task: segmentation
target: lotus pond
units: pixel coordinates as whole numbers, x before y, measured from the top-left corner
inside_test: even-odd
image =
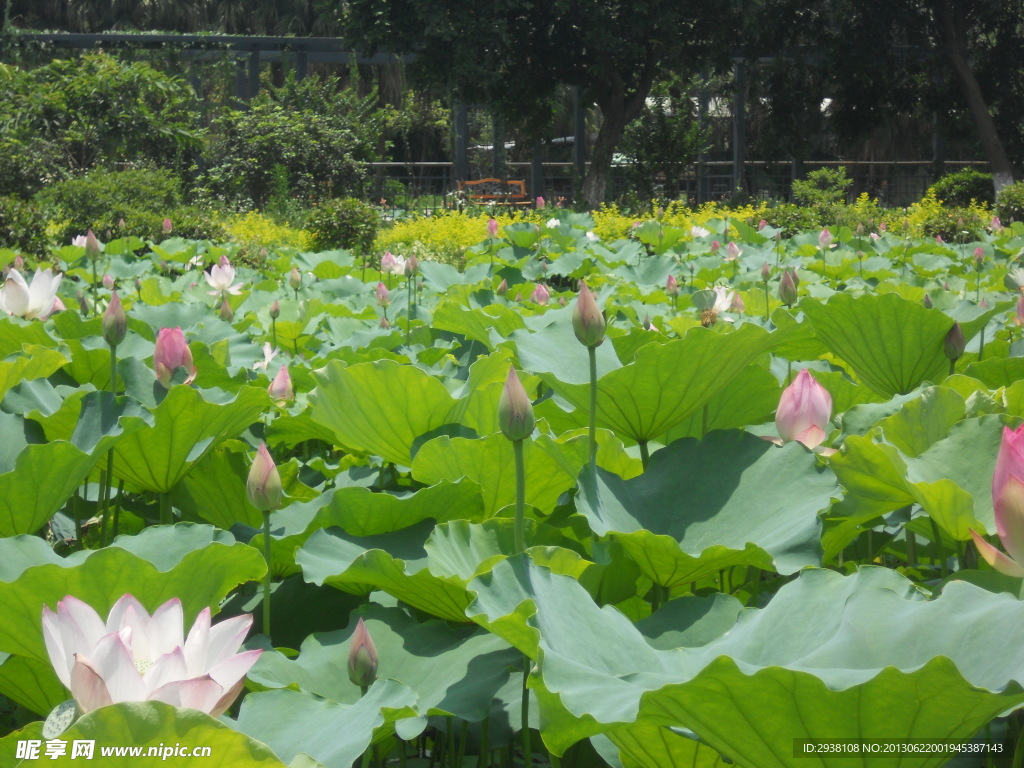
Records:
[[[545,226],[522,222],[482,232],[462,271],[442,263],[279,249],[254,262],[234,246],[170,238],[151,244],[133,238],[62,247],[50,264],[9,273],[0,307],[0,693],[4,719],[0,765],[78,764],[74,744],[93,741],[98,765],[129,764],[102,747],[175,747],[176,753],[129,759],[139,765],[335,768],[366,766],[874,766],[1007,765],[1021,741],[1024,669],[1024,356],[1024,224],[1014,223],[953,243],[843,230],[796,234],[718,218],[690,232],[647,220],[615,243],[596,238],[590,216],[560,211]],[[923,751],[868,755],[825,750],[797,756],[806,740],[957,740],[982,751],[959,756]]]

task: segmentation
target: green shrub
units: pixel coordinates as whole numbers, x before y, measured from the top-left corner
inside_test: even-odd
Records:
[[[976,239],[988,223],[975,209],[963,207],[951,207],[943,206],[940,211],[933,212],[919,222],[921,234],[926,237],[940,237],[947,242],[953,242]]]
[[[120,208],[120,215],[116,217],[110,214],[97,217],[86,229],[91,229],[104,241],[115,238],[133,236],[157,242],[169,236],[196,239],[220,240],[225,238],[226,232],[224,225],[217,217],[196,206],[176,206],[159,212],[141,208]],[[164,231],[164,219],[170,219],[173,231],[168,236]]]
[[[806,207],[790,203],[775,203],[764,212],[764,218],[771,226],[782,230],[787,235],[791,235],[801,231],[815,229],[823,226],[822,218],[818,209],[811,207]]]
[[[853,182],[846,176],[846,167],[840,166],[836,168],[822,168],[808,173],[806,179],[798,179],[792,183],[793,200],[799,204],[816,207],[825,207],[834,205],[845,204],[847,197],[847,191]]]
[[[314,250],[328,250],[340,248],[366,255],[372,247],[379,224],[378,212],[370,205],[354,198],[345,198],[327,201],[311,210],[306,223],[310,248]]]
[[[944,175],[928,189],[935,192],[935,197],[945,205],[951,207],[961,208],[969,206],[972,200],[981,203],[986,203],[990,205],[994,204],[994,191],[992,175],[971,169],[964,170]]]
[[[996,204],[996,213],[1004,224],[1014,221],[1024,222],[1024,180],[1004,187],[999,193]]]
[[[22,253],[41,256],[45,253],[47,246],[45,231],[45,219],[34,205],[14,196],[0,196],[0,247],[9,248]]]

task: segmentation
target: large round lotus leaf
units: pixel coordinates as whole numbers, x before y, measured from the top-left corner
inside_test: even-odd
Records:
[[[848,578],[828,570],[809,570],[781,588],[765,609],[745,608],[732,629],[699,646],[662,650],[652,647],[635,626],[614,609],[595,605],[576,581],[541,569],[521,557],[504,561],[468,586],[479,595],[467,613],[539,661],[532,679],[544,713],[543,737],[557,754],[576,741],[630,723],[685,727],[737,764],[758,766],[849,765],[848,759],[826,756],[794,762],[793,749],[796,738],[970,738],[992,717],[1024,702],[1024,659],[1004,650],[1024,643],[1024,605],[1009,595],[994,595],[967,583],[951,582],[937,599],[928,602],[910,581],[887,569],[866,567]],[[945,758],[923,756],[910,762],[906,755],[878,765],[941,765]],[[704,615],[717,622],[716,610]]]
[[[437,330],[448,331],[460,334],[468,339],[488,346],[492,344],[492,333],[497,333],[500,338],[506,337],[514,331],[525,327],[521,314],[510,307],[494,304],[481,308],[465,308],[450,300],[442,300],[435,311],[432,320],[432,327]]]
[[[84,715],[59,737],[66,745],[65,755],[54,759],[45,755],[45,742],[40,749],[40,764],[44,759],[46,765],[78,766],[83,764],[105,768],[128,765],[148,767],[201,768],[213,764],[243,768],[285,768],[285,764],[264,744],[234,729],[205,713],[190,709],[178,709],[160,702],[132,702],[103,707]],[[30,739],[42,740],[41,723],[35,723],[0,740],[0,754],[15,755],[16,741]],[[72,756],[75,741],[92,742],[92,757]],[[102,750],[115,748],[140,749],[136,756],[126,753],[105,755]],[[191,753],[197,748],[208,748],[209,752]],[[148,752],[151,747],[154,751],[151,757]]]
[[[66,364],[68,360],[61,352],[38,345],[29,345],[23,351],[24,356],[8,361],[0,361],[0,400],[9,389],[23,381],[46,377]]]
[[[669,442],[685,437],[701,437],[709,431],[741,428],[748,425],[770,421],[779,402],[781,388],[775,376],[765,369],[752,364],[738,374],[730,383],[699,410],[691,414],[688,419],[668,431],[667,438]]]
[[[52,347],[57,346],[55,340],[49,336],[44,325],[34,321],[25,321],[20,318],[4,316],[0,320],[0,359],[4,358],[22,351],[25,345],[39,345],[45,347]]]
[[[207,605],[216,610],[226,595],[239,584],[260,579],[266,569],[262,556],[250,546],[235,542],[231,535],[208,526],[181,524],[148,528],[137,536],[120,536],[106,549],[81,551],[64,558],[57,557],[44,541],[31,537],[0,538],[0,616],[0,650],[45,661],[49,659],[43,642],[41,618],[43,604],[55,609],[58,601],[70,594],[82,600],[104,617],[123,594],[132,593],[150,612],[171,598],[180,598],[188,624]]]
[[[49,714],[56,706],[67,699],[67,692],[53,671],[50,662],[26,657],[0,653],[0,693],[43,718]]]
[[[588,384],[589,379],[589,351],[576,338],[572,325],[574,306],[558,310],[546,312],[543,319],[549,323],[537,331],[518,330],[508,337],[514,342],[518,357],[524,369],[537,374],[548,373],[560,381],[569,384]],[[596,348],[597,371],[599,376],[621,367],[613,345],[607,341]]]
[[[818,337],[837,355],[848,363],[856,374],[867,386],[886,397],[909,392],[925,381],[943,378],[948,370],[948,360],[945,355],[943,342],[953,323],[946,315],[926,309],[922,304],[902,299],[895,294],[853,296],[847,293],[837,293],[824,303],[808,299],[801,302],[800,307],[811,321]]]
[[[18,456],[13,470],[0,475],[0,536],[34,533],[58,511],[91,471],[97,460],[66,441],[25,446]]]
[[[378,740],[393,732],[395,720],[416,715],[411,708],[416,702],[416,694],[401,682],[380,679],[369,688],[366,695],[349,705],[315,697],[292,690],[276,690],[250,694],[244,698],[236,725],[238,730],[267,744],[282,759],[291,763],[299,755],[307,755],[327,767],[351,765],[370,745],[376,729]],[[345,666],[342,658],[338,666]]]
[[[704,440],[683,439],[655,453],[644,475],[627,481],[600,469],[596,476],[587,469],[581,473],[577,507],[597,536],[614,536],[651,579],[664,586],[673,586],[697,579],[728,566],[745,564],[786,574],[820,562],[820,526],[818,515],[839,492],[832,472],[817,465],[814,455],[797,442],[780,447],[742,431],[711,432]]]
[[[406,466],[412,463],[411,449],[417,437],[447,423],[455,401],[439,380],[417,367],[382,360],[349,366],[333,363],[315,375],[318,387],[310,397],[313,419],[333,430],[340,445],[352,450],[381,457],[386,461]]]
[[[222,403],[208,402],[200,391],[186,386],[173,386],[153,412],[153,425],[124,435],[116,444],[114,474],[137,489],[168,493],[199,458],[223,439],[236,436],[258,419],[271,403],[269,395],[265,389],[243,386],[232,400]]]
[[[477,723],[491,713],[491,702],[522,658],[521,654],[499,638],[478,628],[471,631],[438,621],[416,622],[400,609],[369,605],[359,612],[374,643],[380,662],[378,673],[379,678],[399,681],[416,692],[415,710],[421,715],[448,714]],[[338,661],[347,657],[356,616],[352,616],[348,629],[310,635],[302,644],[298,658],[291,660],[278,652],[265,652],[249,674],[249,680],[268,688],[291,687],[342,703],[353,703],[359,699],[359,690],[349,680],[345,666]]]
[[[772,334],[752,324],[747,324],[733,332],[719,333],[711,329],[694,328],[684,338],[663,344],[648,344],[637,352],[635,362],[601,376],[598,381],[597,423],[641,443],[660,437],[673,427],[681,423],[719,393],[756,358],[784,339],[786,333],[778,331]],[[540,377],[557,392],[579,409],[589,412],[589,385],[564,383],[552,374],[539,372]]]
[[[634,724],[609,731],[607,736],[617,748],[624,768],[721,768],[730,764],[717,751],[689,735],[684,735],[667,726],[642,725]]]

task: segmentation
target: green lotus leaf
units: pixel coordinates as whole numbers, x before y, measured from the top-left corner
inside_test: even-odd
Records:
[[[416,693],[415,710],[422,715],[449,714],[477,723],[491,714],[491,702],[522,658],[520,653],[495,636],[480,629],[454,628],[449,623],[433,620],[416,622],[400,610],[371,604],[359,611],[374,642],[380,661],[378,675],[380,679],[399,680]],[[311,635],[306,638],[296,659],[290,660],[280,653],[265,652],[249,674],[250,681],[268,688],[291,687],[341,703],[352,704],[359,699],[359,689],[350,682],[344,665],[337,660],[347,657],[350,638],[355,628],[356,616],[352,616],[348,629]]]
[[[466,308],[448,300],[440,302],[433,315],[432,327],[438,330],[453,332],[490,347],[492,343],[492,333],[496,332],[500,337],[505,338],[514,331],[525,327],[521,315],[513,309],[499,304],[493,304],[484,308]]]
[[[38,345],[25,345],[23,355],[12,360],[0,361],[0,400],[14,386],[24,381],[47,377],[65,365],[69,360],[59,351]]]
[[[922,391],[919,397],[906,402],[899,412],[887,417],[878,423],[887,441],[898,448],[905,456],[918,457],[948,434],[950,429],[965,416],[965,401],[956,391],[943,387],[929,387]]]
[[[864,384],[885,397],[909,392],[925,381],[943,378],[949,366],[942,343],[953,324],[945,314],[930,311],[919,303],[905,300],[894,294],[853,296],[846,293],[837,293],[824,304],[807,298],[799,305],[813,325],[817,336],[822,339],[831,351],[847,362]]]
[[[982,381],[985,385],[991,388],[1006,387],[1024,379],[1024,358],[1014,357],[1005,358],[997,357],[969,364],[966,369],[966,375]]]
[[[208,526],[181,524],[148,528],[137,536],[121,536],[105,549],[81,551],[59,559],[43,541],[24,536],[0,540],[0,611],[5,619],[0,625],[0,650],[45,662],[49,659],[43,642],[41,619],[43,604],[52,608],[67,595],[73,595],[90,605],[103,617],[113,605],[125,593],[133,594],[150,612],[174,596],[180,599],[189,625],[202,608],[209,606],[216,610],[227,593],[240,584],[259,579],[267,569],[261,555],[250,546],[235,542],[231,535]]]
[[[49,661],[41,661],[37,659],[0,653],[0,690],[4,695],[42,717],[46,716],[59,704],[67,699],[67,692],[56,676]]]
[[[241,387],[232,400],[222,403],[208,402],[201,391],[185,386],[173,386],[162,401],[153,411],[153,425],[122,436],[116,443],[114,473],[135,488],[164,493],[170,492],[192,466],[223,439],[237,436],[271,406],[270,396],[265,389],[254,387]]]
[[[509,338],[515,345],[517,356],[523,368],[538,375],[547,374],[561,382],[589,386],[589,355],[586,347],[579,343],[572,328],[573,307],[567,307],[561,310],[548,311],[543,317],[549,323],[535,332],[524,330],[513,332]],[[596,348],[597,368],[599,376],[621,367],[612,344],[604,343]]]
[[[13,470],[0,475],[0,536],[10,536],[36,532],[61,508],[79,485],[87,478],[97,460],[66,441],[28,445],[19,453]]]
[[[785,339],[785,332],[778,331],[772,334],[750,323],[732,332],[720,333],[706,328],[694,328],[684,338],[663,344],[650,344],[638,350],[635,362],[605,374],[598,381],[598,424],[638,442],[646,442],[657,438],[684,421],[719,393],[755,359]],[[579,409],[589,412],[589,386],[562,382],[552,374],[538,372],[541,378],[558,393]]]
[[[688,735],[683,735],[667,726],[643,725],[636,724],[610,730],[607,736],[617,749],[624,768],[719,768],[731,764],[714,749]]]
[[[143,766],[172,765],[176,768],[198,768],[214,763],[241,768],[285,768],[285,764],[280,761],[267,746],[202,712],[189,709],[177,709],[161,702],[132,702],[103,707],[84,715],[59,737],[67,746],[63,756],[51,760],[40,748],[40,756],[49,765],[77,766],[83,763],[102,767],[129,764]],[[1,753],[14,755],[16,740],[42,739],[42,723],[35,723],[0,740]],[[75,741],[93,741],[92,758],[72,757],[73,747]],[[140,748],[139,757],[120,754],[103,755],[104,748]],[[191,749],[208,748],[208,752],[193,755]],[[173,751],[177,748],[189,750],[187,756]]]
[[[347,366],[333,362],[315,376],[318,388],[310,396],[313,419],[334,431],[339,444],[353,450],[377,456],[403,466],[410,466],[412,462],[411,450],[416,438],[447,423],[456,402],[439,380],[418,368],[383,360]]]
[[[771,420],[778,405],[782,389],[774,375],[768,371],[752,364],[739,373],[733,380],[698,411],[691,414],[687,420],[669,430],[666,437],[668,443],[684,437],[701,437],[709,431],[739,428]]]
[[[261,740],[290,765],[297,756],[305,755],[325,766],[349,766],[375,741],[392,734],[395,720],[415,715],[416,694],[406,686],[394,680],[377,680],[363,697],[351,704],[343,704],[290,690],[275,690],[249,694],[243,701],[236,728],[242,733]]]
[[[684,439],[654,453],[644,475],[627,481],[602,470],[582,472],[576,504],[596,535],[616,538],[649,578],[666,587],[680,585],[734,565],[749,565],[786,574],[821,561],[819,514],[839,492],[833,474],[817,465],[814,455],[797,442],[780,447],[742,431],[711,432],[704,440]]]
[[[44,324],[34,321],[25,321],[20,318],[9,317],[5,314],[0,320],[0,359],[6,358],[11,355],[19,352],[27,345],[36,345],[51,348],[56,346],[56,342],[47,332]]]
[[[541,701],[544,740],[557,754],[578,740],[632,723],[686,728],[736,764],[764,766],[793,766],[794,740],[885,737],[970,739],[990,718],[1024,701],[1020,680],[1024,664],[1015,654],[993,654],[993,649],[1016,646],[1024,637],[1024,607],[1010,595],[994,595],[967,583],[951,582],[937,599],[928,602],[910,581],[887,569],[866,567],[848,578],[827,570],[809,570],[781,588],[765,609],[745,608],[733,628],[702,645],[663,650],[655,649],[632,624],[614,609],[597,607],[576,582],[516,558],[504,562],[469,585],[479,596],[467,613],[486,626],[518,640],[518,647],[539,660],[531,682]],[[910,762],[903,756],[879,764],[940,766],[945,759],[927,755]],[[807,764],[830,766],[850,765],[848,757],[819,756]]]

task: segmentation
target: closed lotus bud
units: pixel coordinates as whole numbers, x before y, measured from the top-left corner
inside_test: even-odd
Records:
[[[514,299],[514,301],[517,303],[523,302],[522,293],[518,291]]]
[[[732,299],[731,308],[732,311],[738,313],[743,313],[745,310],[745,304],[740,295],[737,292]]]
[[[108,290],[113,290],[115,283],[114,278],[108,273],[104,273],[104,274],[101,280],[104,287]]]
[[[379,282],[375,290],[376,301],[379,306],[384,307],[388,306],[390,302],[389,297],[389,291],[383,282]]]
[[[1002,226],[1000,218],[994,215],[991,220],[990,226],[993,231],[998,232],[1002,229]]]
[[[119,229],[123,229],[126,227],[126,223],[123,217],[118,219],[118,227]]]
[[[287,366],[283,364],[269,386],[268,391],[272,398],[279,401],[289,401],[294,399],[294,389]]]
[[[826,429],[831,416],[832,402],[830,393],[814,379],[806,368],[801,371],[790,385],[783,391],[776,414],[776,425],[780,435],[786,441],[799,441],[809,448],[813,448],[822,443],[826,436]]]
[[[543,209],[545,206],[545,201],[542,195],[536,198],[536,209]]]
[[[91,261],[100,257],[100,243],[91,229],[87,231],[85,247],[87,256]]]
[[[140,278],[136,277],[134,281],[134,285],[135,289],[137,292],[141,292],[142,286],[142,284]]]
[[[391,327],[389,322],[386,317],[382,316],[378,326],[380,329],[387,330]]]
[[[792,306],[797,301],[797,285],[795,272],[790,269],[786,269],[780,279],[779,292],[779,296],[781,301],[788,306]]]
[[[730,241],[727,247],[725,260],[734,261],[740,257],[742,253],[742,249],[733,241]]]
[[[231,322],[233,319],[233,311],[226,297],[221,303],[219,311],[219,317],[227,322]]]
[[[760,231],[764,229],[767,225],[768,224],[766,220],[762,218],[759,222],[757,229]]]
[[[924,298],[923,298],[922,302],[925,307],[929,309],[933,308],[933,302],[929,294],[925,294]]]
[[[283,497],[282,482],[277,468],[265,444],[261,442],[253,462],[247,481],[247,494],[250,501],[259,511],[269,511],[279,507]]]
[[[819,234],[818,240],[820,248],[827,249],[830,247],[833,237],[830,231],[827,228],[823,228]]]
[[[766,283],[770,280],[771,274],[771,269],[767,261],[763,266],[761,271],[761,275],[762,281]]]
[[[406,261],[404,267],[404,272],[407,277],[411,277],[417,273],[418,269],[418,260],[415,255],[411,255]]]
[[[974,255],[973,254],[975,268],[977,271],[981,271],[983,267],[984,263],[984,250],[980,247],[975,248]]]
[[[713,240],[709,251],[713,254],[717,254],[718,250],[721,248],[719,241]]]
[[[532,434],[535,424],[532,404],[514,368],[511,367],[499,401],[498,411],[499,425],[502,432],[508,439],[514,441],[526,439]]]
[[[289,284],[292,289],[296,291],[300,288],[302,280],[302,276],[298,268],[293,266],[293,267],[289,274]]]
[[[164,218],[162,227],[164,235],[168,235],[172,233],[173,227],[172,222],[170,218]]]
[[[666,280],[666,294],[673,297],[677,296],[680,291],[678,282],[674,276],[671,273]]]
[[[23,258],[21,254],[15,256],[14,267],[17,271],[21,272],[25,272],[25,263]]]
[[[497,294],[503,296],[507,294],[509,285],[508,287],[507,279],[503,278],[496,290]]]
[[[1024,326],[1024,294],[1020,294],[1017,301],[1016,312],[1014,319],[1016,324],[1019,326]]]
[[[605,340],[606,322],[594,297],[585,283],[581,282],[580,289],[573,314],[572,321],[574,332],[578,340],[586,347],[597,347]]]
[[[544,285],[539,283],[532,292],[530,297],[532,301],[538,304],[545,305],[548,301],[550,297],[550,292]]]
[[[81,314],[85,315],[89,314],[90,310],[88,302],[85,297],[84,293],[81,290],[77,290],[76,296],[79,306]]]
[[[181,327],[172,328],[165,328],[160,330],[157,337],[154,350],[154,368],[158,379],[164,387],[169,388],[172,384],[175,371],[180,367],[186,368],[188,376],[183,383],[190,384],[195,378],[197,373],[190,350],[186,342]]]
[[[347,665],[350,681],[361,688],[369,687],[377,678],[377,673],[379,662],[377,651],[362,618],[360,618],[351,639]]]
[[[271,318],[276,320],[280,315],[280,305],[278,300],[275,300],[270,306],[269,311],[269,315]]]
[[[948,359],[952,361],[956,361],[963,355],[966,345],[966,341],[962,329],[956,321],[944,339],[944,351]]]
[[[497,237],[499,228],[498,222],[492,216],[487,223],[487,232],[489,237],[493,238]]]
[[[108,345],[115,347],[122,342],[126,334],[126,317],[121,300],[115,290],[104,314],[102,324],[104,338]]]

